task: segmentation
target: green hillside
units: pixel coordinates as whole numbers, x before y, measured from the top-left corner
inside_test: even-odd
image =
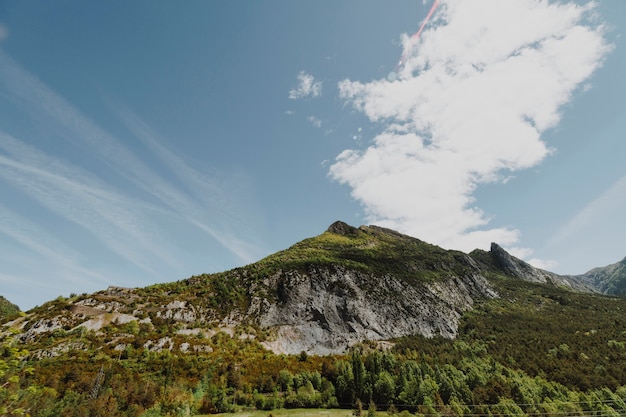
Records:
[[[2,296],[0,296],[0,321],[6,318],[12,317],[17,314],[20,310],[18,306],[12,303]]]

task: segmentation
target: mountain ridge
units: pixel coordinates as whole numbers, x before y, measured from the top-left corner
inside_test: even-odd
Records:
[[[626,257],[620,261],[603,267],[595,267],[583,274],[572,276],[577,280],[595,289],[599,292],[604,294],[621,296],[626,295]]]
[[[331,354],[344,352],[355,344],[368,340],[387,340],[409,335],[456,337],[460,318],[480,300],[499,297],[489,278],[501,276],[579,291],[594,291],[590,283],[575,276],[562,276],[536,268],[511,255],[494,242],[489,252],[478,250],[469,253],[444,249],[390,229],[377,226],[352,226],[337,220],[323,234],[303,240],[255,263],[220,273],[195,276],[181,281],[134,289],[114,287],[90,295],[86,294],[64,302],[50,302],[13,324],[23,329],[20,338],[24,341],[34,340],[58,329],[75,330],[81,327],[98,332],[109,325],[134,322],[156,329],[165,322],[179,323],[180,330],[192,334],[207,333],[207,327],[232,333],[236,328],[251,327],[248,336],[258,338],[263,346],[277,353]]]

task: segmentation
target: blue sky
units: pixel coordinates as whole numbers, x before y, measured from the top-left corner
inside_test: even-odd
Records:
[[[260,2],[62,1],[0,2],[0,292],[25,310],[60,295],[95,291],[110,285],[143,286],[244,265],[320,232],[338,218],[353,225],[381,224],[444,247],[469,251],[495,241],[532,263],[560,273],[579,273],[626,257],[626,141],[626,43],[626,1],[591,2],[520,0],[442,0],[419,38],[413,37],[433,3],[421,0],[388,2],[360,0],[300,2],[271,0]]]

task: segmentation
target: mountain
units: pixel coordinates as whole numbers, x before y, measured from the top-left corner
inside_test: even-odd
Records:
[[[448,251],[391,230],[373,226],[363,226],[358,229],[337,221],[322,235],[302,242],[263,261],[269,270],[263,282],[264,296],[253,299],[247,315],[260,318],[258,322],[262,327],[275,329],[276,339],[265,346],[276,352],[295,353],[302,351],[319,354],[338,353],[363,340],[385,340],[412,334],[419,334],[429,337],[439,335],[450,338],[456,336],[459,320],[463,312],[469,310],[477,299],[497,297],[473,258],[461,252]],[[275,299],[269,295],[276,291]]]
[[[498,291],[488,278],[499,276],[582,291],[593,291],[590,280],[562,276],[536,268],[514,257],[494,243],[489,252],[476,250],[469,254],[444,249],[392,230],[374,226],[353,227],[342,222],[335,222],[321,235],[307,239],[253,264],[216,274],[194,276],[182,281],[136,289],[115,287],[89,295],[85,294],[67,300],[59,299],[33,310],[13,324],[22,328],[21,341],[32,341],[61,329],[68,330],[85,329],[99,331],[117,324],[137,323],[152,329],[176,323],[178,334],[213,334],[218,331],[233,332],[246,327],[248,336],[258,338],[264,347],[276,353],[334,354],[344,352],[357,343],[368,340],[383,341],[410,335],[456,337],[462,314],[471,310],[476,302],[498,297]],[[145,342],[144,347],[160,346],[164,338]],[[55,354],[43,349],[42,355]]]
[[[20,310],[18,306],[12,303],[2,296],[0,296],[0,322],[4,319],[12,316],[20,312]]]
[[[355,227],[337,221],[322,233],[249,265],[216,274],[203,274],[179,281],[139,288],[112,287],[95,293],[60,297],[20,315],[3,319],[15,332],[1,334],[0,355],[0,410],[3,398],[19,398],[19,405],[32,415],[170,416],[234,411],[238,406],[269,410],[278,407],[351,407],[357,400],[383,408],[393,404],[403,410],[431,415],[590,414],[619,415],[626,407],[626,323],[621,319],[626,308],[626,298],[608,297],[593,290],[594,280],[578,276],[566,277],[532,267],[493,243],[489,251],[475,250],[469,254],[445,249],[376,225]],[[601,271],[608,277],[621,267]]]
[[[374,226],[353,227],[337,221],[323,234],[306,240],[253,264],[222,273],[197,276],[178,282],[137,289],[113,287],[95,294],[79,296],[69,300],[58,300],[31,311],[18,325],[25,331],[19,336],[25,341],[35,340],[58,329],[72,330],[80,327],[99,332],[109,325],[135,322],[155,328],[167,323],[176,323],[179,331],[191,334],[204,333],[208,328],[230,332],[247,326],[250,337],[261,338],[264,347],[276,353],[330,354],[343,352],[356,343],[366,340],[385,340],[415,334],[431,337],[437,335],[452,338],[456,335],[460,317],[478,300],[498,296],[483,274],[480,266],[470,255],[456,251],[448,251],[394,231]]]
[[[594,268],[587,272],[573,277],[574,279],[584,283],[602,293],[612,295],[626,295],[626,257],[619,262],[603,267]]]

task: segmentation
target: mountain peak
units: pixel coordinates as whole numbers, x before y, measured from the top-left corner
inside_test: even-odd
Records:
[[[328,227],[327,232],[339,235],[346,236],[354,236],[358,234],[358,229],[345,223],[341,221],[336,221]]]
[[[593,291],[592,288],[581,280],[571,276],[563,276],[535,267],[524,261],[510,254],[503,248],[496,243],[492,241],[490,250],[491,260],[495,266],[509,276],[531,282],[548,283],[573,289],[585,291]]]

